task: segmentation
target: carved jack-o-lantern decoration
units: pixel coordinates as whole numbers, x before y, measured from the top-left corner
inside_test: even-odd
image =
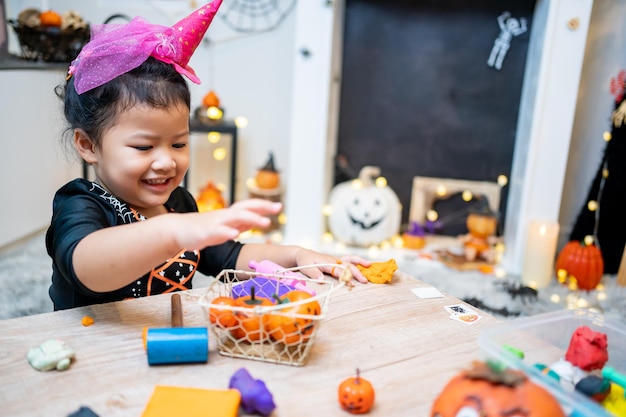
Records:
[[[556,399],[546,390],[533,382],[521,372],[509,369],[501,370],[492,369],[488,364],[481,362],[475,362],[472,369],[462,372],[450,380],[433,404],[430,416],[435,417],[484,416],[514,416],[537,417],[565,417],[563,410]]]
[[[380,243],[392,237],[399,232],[401,217],[401,205],[397,196],[382,177],[379,177],[380,171],[379,167],[365,166],[360,172],[358,179],[338,184],[332,190],[329,197],[329,202],[332,212],[329,217],[329,229],[338,241],[348,244],[364,246]]]

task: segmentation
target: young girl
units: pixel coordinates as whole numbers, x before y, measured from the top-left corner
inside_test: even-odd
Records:
[[[269,226],[268,215],[278,214],[281,204],[262,200],[239,201],[226,209],[199,214],[193,197],[179,186],[189,166],[189,136],[190,92],[182,74],[196,82],[200,82],[187,64],[222,0],[217,0],[200,9],[171,28],[150,24],[139,17],[125,25],[104,25],[93,29],[91,39],[70,67],[67,84],[57,92],[64,99],[64,111],[76,151],[95,171],[95,181],[76,179],[63,186],[54,196],[52,221],[46,236],[47,250],[53,261],[52,284],[49,291],[55,310],[189,289],[196,269],[205,275],[217,275],[222,269],[247,269],[251,260],[271,260],[285,267],[337,263],[336,258],[299,247],[261,244],[242,244],[234,240],[242,231]],[[358,281],[367,282],[354,263],[369,266],[368,262],[356,256],[342,259]],[[313,278],[321,278],[324,273],[339,275],[331,266],[305,268],[303,272]]]

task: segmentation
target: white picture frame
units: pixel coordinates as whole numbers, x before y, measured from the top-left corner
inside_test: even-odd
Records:
[[[475,196],[486,196],[490,208],[494,213],[498,213],[499,209],[501,194],[501,187],[495,182],[466,180],[443,178],[417,176],[413,178],[411,199],[409,215],[409,221],[424,224],[427,218],[427,212],[432,209],[434,201],[459,192],[469,191]],[[445,189],[445,194],[441,194]]]

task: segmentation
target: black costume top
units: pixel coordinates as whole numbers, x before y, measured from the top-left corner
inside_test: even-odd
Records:
[[[73,268],[72,259],[74,250],[79,241],[89,234],[99,229],[146,220],[142,215],[109,193],[97,183],[81,179],[75,179],[58,190],[54,198],[52,220],[46,235],[47,252],[52,257],[52,282],[49,293],[56,310],[146,296],[192,288],[192,278],[196,270],[206,275],[216,276],[222,269],[234,269],[242,244],[232,240],[220,245],[208,247],[200,251],[181,251],[176,257],[167,260],[161,265],[124,287],[111,292],[99,293],[88,289],[78,279]],[[165,206],[170,212],[198,212],[196,203],[190,193],[179,187],[172,193]],[[129,253],[116,262],[125,262],[125,258],[132,258],[133,253]],[[136,248],[137,252],[143,248]]]

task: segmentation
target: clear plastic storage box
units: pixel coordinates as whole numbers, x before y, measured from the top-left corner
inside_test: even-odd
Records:
[[[535,365],[540,364],[549,366],[563,358],[575,330],[582,326],[587,326],[593,330],[607,335],[608,349],[608,363],[604,366],[610,366],[623,375],[626,371],[626,325],[616,320],[605,317],[601,314],[584,310],[563,310],[508,321],[481,332],[479,339],[480,350],[485,360],[496,360],[507,366],[524,371],[534,381],[548,389],[561,403],[567,416],[586,417],[614,417],[613,413],[608,411],[597,403],[581,393],[563,388],[556,380],[541,372]],[[524,353],[523,359],[509,351],[509,347]]]

